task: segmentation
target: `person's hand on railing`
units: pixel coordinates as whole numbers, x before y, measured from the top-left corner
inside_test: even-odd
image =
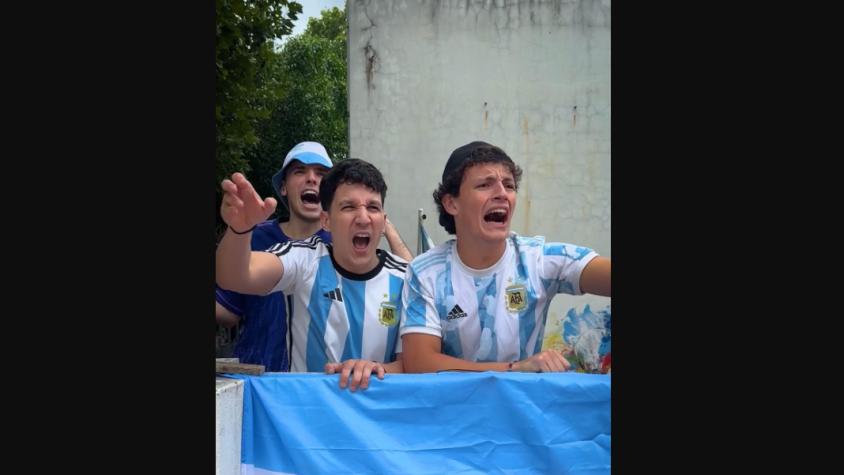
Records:
[[[383,379],[386,372],[384,364],[374,361],[355,359],[351,359],[340,363],[326,363],[325,368],[326,374],[331,374],[340,373],[340,388],[343,389],[349,386],[350,391],[355,391],[358,387],[362,390],[368,388],[370,375],[374,372],[379,379]]]
[[[563,372],[569,370],[570,364],[561,351],[553,349],[548,349],[523,360],[512,363],[509,370],[523,372]]]

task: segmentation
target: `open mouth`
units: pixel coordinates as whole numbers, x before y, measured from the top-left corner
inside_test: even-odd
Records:
[[[302,193],[300,197],[303,203],[308,204],[319,204],[319,196],[315,191],[311,190],[307,190]]]
[[[370,236],[367,234],[356,234],[353,238],[353,245],[356,250],[365,250],[368,246],[370,242]]]
[[[489,222],[506,223],[508,215],[507,210],[499,208],[491,210],[484,215],[484,221]]]

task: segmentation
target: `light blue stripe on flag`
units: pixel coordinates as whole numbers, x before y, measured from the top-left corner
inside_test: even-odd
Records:
[[[299,474],[376,473],[428,474],[439,473],[503,473],[526,474],[555,473],[587,475],[610,474],[610,375],[574,373],[468,373],[446,372],[437,374],[386,374],[384,381],[371,377],[369,389],[353,393],[338,388],[338,376],[312,373],[272,373],[261,376],[232,376],[245,380],[241,461],[244,471]]]

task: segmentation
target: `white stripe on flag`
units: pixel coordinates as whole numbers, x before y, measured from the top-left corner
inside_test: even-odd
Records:
[[[297,474],[286,472],[279,472],[260,468],[256,468],[253,464],[241,464],[241,475],[295,475]]]
[[[421,207],[418,211],[418,222],[417,245],[417,256],[436,246],[435,245],[425,229],[423,222],[426,217]]]

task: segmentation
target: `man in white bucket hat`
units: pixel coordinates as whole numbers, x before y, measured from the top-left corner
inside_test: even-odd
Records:
[[[289,210],[289,219],[282,222],[279,218],[267,220],[257,225],[252,233],[251,246],[253,250],[264,250],[274,245],[292,240],[301,240],[316,235],[327,242],[331,241],[330,233],[322,229],[320,222],[319,186],[322,178],[333,165],[324,146],[316,142],[307,141],[297,144],[286,156],[281,168],[272,177],[273,188]],[[240,325],[234,355],[243,363],[264,365],[267,371],[288,371],[290,366],[288,340],[289,317],[286,307],[285,297],[281,292],[265,296],[246,295],[222,289],[217,286],[215,293],[215,316],[217,323],[226,327]]]

